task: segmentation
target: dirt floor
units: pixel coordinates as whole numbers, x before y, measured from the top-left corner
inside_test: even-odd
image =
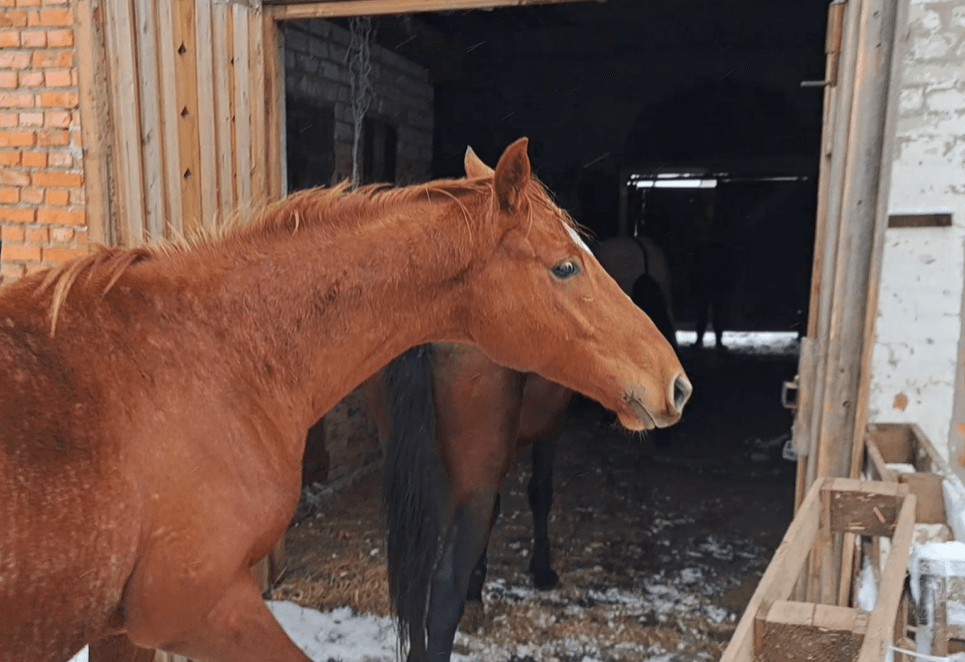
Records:
[[[788,433],[792,417],[780,404],[781,383],[796,370],[796,343],[786,341],[778,347],[733,347],[727,352],[683,347],[680,355],[696,390],[682,422],[668,432],[666,448],[613,427],[596,404],[580,399],[572,405],[557,456],[554,503],[550,524],[555,566],[562,579],[559,589],[536,592],[527,573],[532,527],[524,490],[530,473],[525,451],[503,487],[503,511],[490,542],[486,616],[461,626],[455,650],[473,660],[527,662],[547,660],[671,662],[718,659],[793,515],[794,463],[782,458],[783,437]],[[303,506],[287,536],[288,568],[270,597],[324,610],[343,605],[361,612],[388,615],[378,473],[372,475],[312,507]]]

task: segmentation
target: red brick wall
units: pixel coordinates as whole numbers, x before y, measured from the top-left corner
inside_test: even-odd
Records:
[[[46,266],[51,266],[87,251],[87,227],[76,65],[74,47],[73,12],[68,0],[0,0],[0,240],[0,278],[10,280]]]

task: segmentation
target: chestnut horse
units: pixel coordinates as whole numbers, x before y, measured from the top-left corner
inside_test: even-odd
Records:
[[[0,522],[0,658],[6,662],[62,662],[89,643],[117,634],[145,648],[158,648],[206,662],[308,662],[267,609],[251,570],[282,535],[297,505],[306,431],[323,413],[394,357],[418,344],[446,341],[478,346],[501,365],[539,373],[604,403],[632,430],[677,422],[692,389],[675,354],[642,312],[635,308],[582,245],[569,220],[532,176],[524,138],[507,147],[492,175],[393,189],[339,187],[298,193],[267,208],[261,217],[222,236],[166,249],[104,249],[0,289]]]
[[[410,661],[449,659],[455,633],[466,607],[480,609],[486,570],[486,546],[498,508],[500,487],[519,449],[532,444],[533,473],[527,489],[534,522],[534,545],[530,568],[537,589],[553,588],[559,580],[551,564],[547,522],[552,500],[553,451],[573,391],[536,374],[499,366],[477,348],[454,343],[439,343],[413,349],[366,382],[363,389],[373,411],[385,453],[385,506],[387,523],[390,592]],[[620,238],[594,244],[593,252],[623,279],[626,295],[637,294],[637,304],[655,319],[662,334],[675,347],[670,300],[669,272],[662,252],[652,241]],[[467,176],[476,177],[492,176],[492,171],[470,152],[465,161]],[[628,240],[633,254],[624,254]]]

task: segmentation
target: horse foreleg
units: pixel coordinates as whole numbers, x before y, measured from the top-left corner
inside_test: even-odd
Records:
[[[532,444],[532,474],[528,487],[529,504],[533,515],[534,537],[534,544],[530,567],[535,587],[540,590],[551,590],[559,584],[559,576],[551,567],[551,553],[548,532],[548,517],[553,501],[553,464],[556,439],[559,434],[558,429],[552,438]]]
[[[465,609],[470,578],[487,545],[493,518],[495,496],[476,498],[460,507],[444,537],[440,556],[432,578],[431,589],[427,619],[427,660],[449,660],[456,631]]]
[[[244,569],[227,588],[218,602],[182,640],[165,645],[164,649],[197,662],[312,662],[309,658],[294,644],[271,613],[263,599],[258,585],[249,570]]]

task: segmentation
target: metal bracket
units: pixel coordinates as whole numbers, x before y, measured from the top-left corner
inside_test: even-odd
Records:
[[[799,375],[796,375],[793,381],[785,381],[782,386],[781,397],[782,404],[786,409],[795,410],[797,409],[797,399],[799,388]]]

